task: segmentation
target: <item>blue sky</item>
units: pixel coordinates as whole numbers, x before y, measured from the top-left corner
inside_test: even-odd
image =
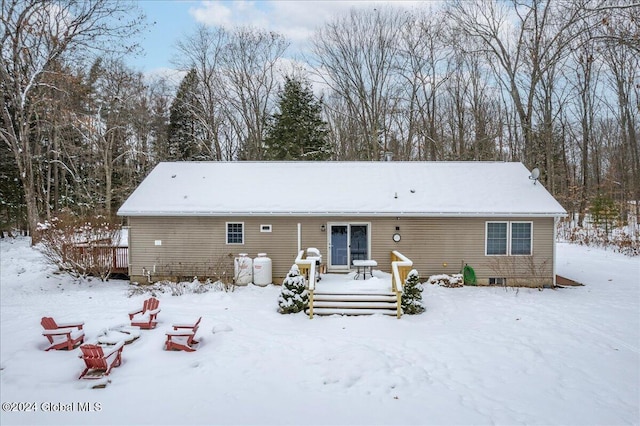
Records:
[[[171,61],[174,54],[174,44],[186,35],[193,33],[197,25],[232,27],[242,25],[248,25],[279,32],[288,38],[292,45],[291,53],[304,49],[316,28],[338,15],[345,14],[351,7],[372,7],[384,3],[408,7],[413,7],[425,1],[348,1],[344,0],[296,1],[272,0],[254,1],[240,0],[236,1],[168,0],[139,0],[137,3],[147,17],[148,27],[141,42],[144,52],[140,55],[127,61],[134,69],[147,73],[157,72],[173,68]]]

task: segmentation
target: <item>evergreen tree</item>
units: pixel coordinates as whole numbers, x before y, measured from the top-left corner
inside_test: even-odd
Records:
[[[327,123],[321,119],[322,101],[316,100],[308,83],[291,77],[286,77],[284,88],[279,95],[279,112],[271,116],[268,126],[265,140],[266,158],[272,160],[325,160],[330,158],[331,153],[327,135]]]
[[[194,109],[198,83],[198,78],[195,69],[191,69],[184,78],[179,86],[174,100],[170,109],[170,119],[167,131],[167,149],[158,149],[162,156],[161,160],[177,161],[202,159],[197,140],[197,123]]]
[[[424,312],[425,309],[422,303],[422,293],[423,287],[419,280],[419,274],[415,269],[410,271],[405,282],[401,299],[401,305],[404,314],[418,314]]]
[[[301,275],[297,265],[293,265],[283,282],[281,294],[278,299],[279,312],[284,314],[301,312],[308,307],[309,299],[309,295],[306,286],[305,278]]]

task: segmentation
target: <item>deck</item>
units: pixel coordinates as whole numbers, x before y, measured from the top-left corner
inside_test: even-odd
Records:
[[[365,294],[383,292],[392,292],[391,274],[377,270],[373,270],[373,277],[368,277],[363,280],[361,276],[354,280],[355,270],[346,274],[342,274],[332,273],[322,274],[319,282],[317,282],[315,290],[318,293],[333,293],[337,294],[341,293],[346,294],[360,293]]]

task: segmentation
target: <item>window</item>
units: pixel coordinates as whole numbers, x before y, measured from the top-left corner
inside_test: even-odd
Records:
[[[511,222],[511,255],[532,255],[532,222]]]
[[[505,286],[506,284],[506,278],[489,278],[489,285],[500,285]]]
[[[227,223],[227,244],[244,244],[244,232],[243,234],[244,224],[242,223]]]
[[[272,232],[272,225],[270,224],[261,224],[260,227],[260,232]]]
[[[486,255],[507,255],[507,222],[486,222]]]
[[[523,255],[527,256],[532,254],[532,241],[533,237],[532,228],[532,222],[517,222],[486,222],[486,255],[511,255],[515,256],[519,255]]]

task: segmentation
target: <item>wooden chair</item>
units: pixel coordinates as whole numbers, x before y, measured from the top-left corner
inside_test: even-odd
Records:
[[[188,352],[192,352],[196,350],[195,346],[199,343],[195,338],[195,335],[198,329],[202,316],[198,320],[193,323],[189,323],[173,324],[173,330],[167,331],[166,334],[167,338],[165,344],[165,350],[183,350]]]
[[[54,349],[58,350],[61,349],[72,350],[78,345],[84,343],[84,331],[82,330],[84,322],[63,323],[57,324],[53,318],[49,317],[43,317],[41,320],[41,324],[45,330],[41,333],[48,339],[50,346],[45,349],[47,351]]]
[[[191,329],[195,335],[195,333],[198,329],[202,318],[203,317],[199,317],[194,323],[182,323],[174,324],[172,325],[173,329],[173,330],[186,329]]]
[[[156,327],[157,323],[157,315],[160,311],[159,304],[159,300],[153,297],[144,301],[142,309],[130,312],[129,317],[131,322],[131,326],[136,326],[145,329],[151,329]]]
[[[82,353],[79,357],[83,359],[86,367],[79,377],[79,379],[85,378],[88,379],[97,379],[109,375],[112,368],[120,365],[122,361],[122,356],[121,356],[124,345],[123,340],[104,352],[104,348],[101,346],[90,344],[80,346]]]

